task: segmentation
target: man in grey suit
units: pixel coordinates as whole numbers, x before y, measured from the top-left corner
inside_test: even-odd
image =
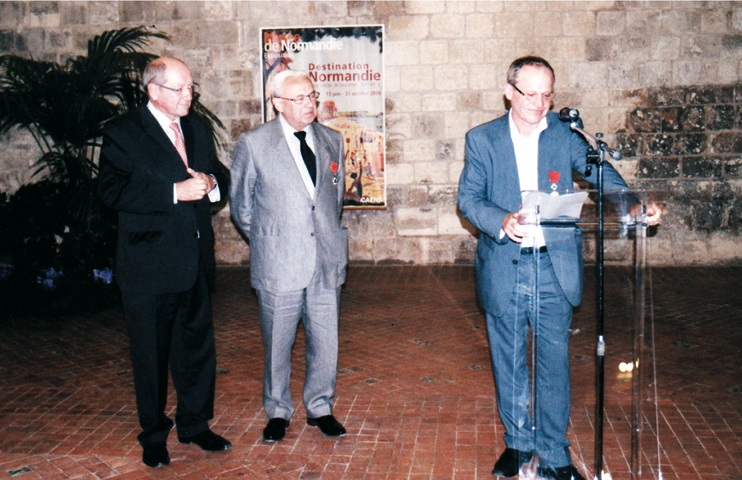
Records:
[[[279,441],[284,437],[294,411],[290,390],[291,354],[299,321],[303,320],[306,342],[306,374],[303,396],[309,426],[318,426],[326,436],[343,436],[347,431],[332,415],[337,368],[339,297],[348,261],[347,230],[340,224],[344,186],[343,140],[340,133],[315,122],[318,96],[310,79],[305,73],[287,70],[273,77],[270,87],[273,105],[278,112],[277,118],[240,136],[233,153],[231,196],[231,214],[250,242],[251,282],[258,294],[260,322],[265,352],[263,403],[269,421],[262,434],[265,441]]]
[[[573,307],[580,304],[582,293],[582,235],[579,228],[535,228],[520,224],[521,190],[572,189],[572,171],[578,172],[589,184],[595,185],[598,169],[586,170],[587,143],[550,111],[555,73],[547,61],[539,57],[521,57],[511,64],[503,93],[512,106],[508,114],[472,129],[466,135],[466,160],[459,184],[458,204],[464,217],[480,230],[476,259],[478,298],[486,313],[486,324],[496,385],[498,409],[505,428],[506,449],[496,463],[492,474],[511,478],[537,454],[539,460],[538,473],[541,477],[559,480],[585,480],[572,464],[566,434],[569,421],[570,391],[568,344]],[[530,406],[529,375],[526,357],[528,323],[538,331],[535,415],[537,431],[534,439]],[[628,189],[627,184],[607,162],[604,168],[604,184],[607,189]],[[652,207],[650,224],[660,221],[660,212]],[[539,302],[534,301],[536,278],[538,282]]]

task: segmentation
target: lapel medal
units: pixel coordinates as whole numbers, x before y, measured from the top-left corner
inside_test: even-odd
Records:
[[[557,185],[560,179],[560,173],[557,171],[549,171],[549,180],[551,184],[552,194],[555,195],[557,194],[556,189],[557,191]]]
[[[335,162],[330,162],[330,166],[333,176],[333,185],[337,185],[338,183],[337,173],[338,169],[338,164]]]

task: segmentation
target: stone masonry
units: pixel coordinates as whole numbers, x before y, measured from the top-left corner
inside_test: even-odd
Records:
[[[671,206],[673,214],[668,220],[672,233],[668,232],[666,238],[675,237],[672,256],[687,263],[704,261],[705,252],[697,241],[704,238],[710,242],[707,246],[734,258],[739,255],[734,239],[739,235],[742,224],[742,208],[740,172],[740,153],[742,149],[741,115],[742,86],[738,84],[721,86],[665,87],[643,89],[638,93],[642,98],[639,107],[629,112],[627,127],[618,134],[618,142],[626,158],[636,162],[635,185],[647,188],[667,191],[672,201]]]
[[[587,132],[604,132],[606,142],[623,150],[625,159],[616,165],[633,186],[665,189],[669,194],[664,223],[652,240],[652,263],[672,265],[736,263],[742,255],[738,247],[741,219],[742,159],[742,89],[739,78],[742,55],[742,4],[734,2],[635,2],[611,1],[512,2],[504,1],[356,1],[195,2],[163,1],[0,2],[0,54],[10,53],[58,61],[83,53],[87,39],[105,30],[145,24],[172,35],[172,42],[154,42],[147,51],[183,58],[191,67],[203,90],[202,101],[227,124],[230,147],[240,134],[261,122],[259,31],[260,27],[384,24],[388,208],[384,210],[346,210],[343,221],[350,230],[351,262],[374,264],[397,263],[438,264],[471,262],[474,258],[475,234],[456,209],[457,182],[464,162],[464,135],[468,129],[505,113],[502,91],[507,67],[513,59],[529,53],[546,57],[556,69],[555,109],[567,106],[579,109]],[[37,158],[33,141],[21,132],[0,137],[0,190],[10,192],[32,179],[29,166]],[[228,206],[215,217],[218,262],[225,264],[249,263],[249,248],[230,221]],[[222,162],[231,165],[229,151],[222,151]]]

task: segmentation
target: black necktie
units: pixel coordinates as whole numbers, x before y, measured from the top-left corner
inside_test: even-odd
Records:
[[[298,131],[293,134],[300,140],[300,148],[301,154],[310,176],[313,184],[316,184],[316,159],[315,155],[309,146],[306,141],[306,131]]]

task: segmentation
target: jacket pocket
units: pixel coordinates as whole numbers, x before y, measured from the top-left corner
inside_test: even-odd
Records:
[[[128,237],[128,242],[130,246],[136,245],[142,243],[153,244],[158,243],[162,240],[163,232],[161,231],[145,231],[141,232],[129,232]]]

